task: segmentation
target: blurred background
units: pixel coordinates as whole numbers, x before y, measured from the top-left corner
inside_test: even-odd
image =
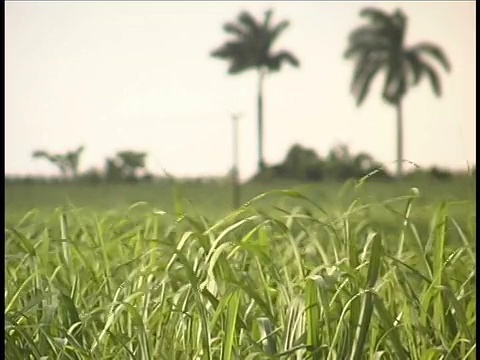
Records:
[[[320,180],[333,171],[328,162],[357,161],[357,169],[344,176],[359,176],[382,163],[394,175],[398,153],[397,107],[400,98],[403,127],[403,157],[424,169],[434,168],[440,171],[464,171],[475,164],[475,2],[214,2],[6,2],[5,7],[5,171],[7,177],[63,176],[68,178],[164,176],[166,172],[177,177],[219,177],[231,174],[234,139],[238,137],[238,172],[243,181],[265,172],[267,178],[286,174],[309,180]],[[356,89],[351,86],[360,58],[344,56],[348,48],[355,45],[352,33],[361,26],[387,26],[374,14],[361,16],[361,10],[372,7],[390,17],[392,28],[376,39],[368,39],[375,33],[359,35],[358,45],[380,44],[378,62],[378,68],[360,106],[357,102],[369,71],[368,64]],[[401,45],[406,52],[425,42],[435,46],[423,52],[427,69],[416,85],[415,58],[406,71],[409,81],[403,92],[397,77],[393,99],[384,93],[388,67],[399,71],[400,67],[381,57],[397,35],[402,34]],[[226,43],[236,40],[250,43],[250,49],[267,45],[271,62],[243,57]],[[259,149],[258,120],[258,86],[262,78],[262,150]],[[233,63],[228,50],[244,63],[235,74],[228,73]],[[269,43],[259,35],[264,27],[279,32]],[[224,26],[228,23],[236,24],[251,35],[240,34]],[[405,162],[404,171],[416,170],[415,166]],[[248,26],[248,17],[242,20],[244,12],[256,21]],[[308,162],[305,169],[294,168],[301,161]],[[272,10],[268,24],[264,23],[268,9]],[[233,118],[238,120],[238,133],[234,132]],[[259,171],[260,159],[265,166]]]

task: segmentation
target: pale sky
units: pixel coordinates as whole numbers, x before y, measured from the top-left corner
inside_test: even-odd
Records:
[[[286,66],[279,72],[267,77],[264,85],[265,159],[269,165],[282,161],[291,145],[297,142],[315,149],[320,156],[326,156],[329,149],[337,143],[346,143],[353,152],[365,151],[393,169],[395,157],[395,110],[380,99],[383,75],[375,81],[364,104],[358,109],[349,89],[354,63],[343,59],[349,32],[364,22],[358,15],[362,7],[375,6],[390,11],[400,7],[408,16],[406,45],[426,40],[442,46],[452,65],[452,73],[446,73],[440,68],[443,96],[436,99],[428,80],[411,89],[404,102],[405,158],[423,166],[436,165],[464,170],[475,161],[475,2],[277,2],[56,2],[20,2],[5,3],[5,174],[57,174],[57,169],[44,160],[35,160],[30,156],[35,149],[42,149],[55,153],[74,149],[81,145],[87,147],[81,159],[81,171],[92,167],[103,168],[105,158],[124,148],[148,152],[148,169],[160,175],[163,169],[178,176],[225,175],[231,167],[232,151],[232,113],[244,113],[240,123],[240,171],[243,179],[254,174],[257,162],[256,93],[257,79],[253,71],[233,76],[227,74],[228,62],[209,57],[210,52],[228,39],[221,27],[225,22],[235,20],[240,10],[247,10],[260,19],[268,8],[274,9],[273,22],[289,19],[291,25],[279,38],[274,49],[288,49],[296,55],[302,64],[298,69]]]

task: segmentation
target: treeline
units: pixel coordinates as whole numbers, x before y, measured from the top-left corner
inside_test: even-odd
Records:
[[[278,179],[286,179],[307,182],[332,181],[345,181],[349,179],[357,179],[374,172],[372,179],[387,181],[394,178],[393,174],[387,171],[384,165],[368,154],[363,152],[352,154],[346,145],[340,145],[333,147],[325,157],[321,157],[312,149],[296,144],[289,149],[283,162],[270,166],[266,166],[264,170],[254,175],[249,181],[272,181]],[[147,153],[129,150],[120,151],[105,160],[103,169],[91,168],[84,172],[79,172],[79,164],[85,147],[81,146],[75,150],[59,154],[52,154],[42,150],[35,151],[32,155],[35,159],[43,159],[48,161],[59,169],[59,176],[46,178],[37,176],[19,177],[6,176],[6,182],[83,182],[90,183],[143,182],[165,179],[152,174],[146,167]],[[457,173],[437,167],[432,167],[427,169],[416,168],[405,174],[405,178],[411,178],[426,177],[439,180],[447,180],[466,173]],[[199,179],[181,179],[182,181],[207,182],[227,182],[230,174],[223,177]],[[470,173],[475,175],[476,171],[474,166]]]
[[[57,154],[53,154],[43,150],[38,150],[32,153],[33,158],[46,160],[56,167],[59,171],[59,176],[50,178],[28,177],[20,178],[6,177],[6,181],[37,181],[76,182],[80,181],[89,182],[136,182],[144,180],[151,180],[154,176],[148,172],[146,168],[146,161],[147,153],[129,150],[117,152],[115,155],[106,159],[104,165],[103,169],[91,168],[83,173],[79,172],[79,168],[81,156],[84,150],[84,146],[81,146],[75,150]]]
[[[377,180],[390,180],[395,178],[393,174],[386,170],[385,166],[370,155],[362,152],[355,154],[351,153],[346,145],[338,145],[331,149],[325,158],[320,157],[313,149],[306,148],[298,144],[296,144],[291,147],[282,163],[268,167],[263,171],[255,175],[252,180],[268,180],[281,178],[312,182],[328,180],[339,181],[345,181],[349,179],[358,179],[369,174],[374,174],[373,178]],[[427,169],[420,168],[413,165],[414,169],[405,174],[404,178],[427,177],[439,180],[446,180],[454,177],[458,175],[465,175],[467,172],[457,173],[434,166]],[[475,168],[472,168],[470,173],[475,174]]]
[[[261,180],[268,180],[274,178],[294,179],[304,181],[338,180],[343,181],[352,178],[359,178],[375,170],[384,166],[367,153],[352,154],[346,145],[338,145],[331,149],[325,158],[320,157],[313,149],[306,148],[298,144],[296,144],[291,147],[282,163],[269,167],[264,171],[256,175],[255,178]],[[382,171],[378,173],[377,177],[390,178],[388,173]]]

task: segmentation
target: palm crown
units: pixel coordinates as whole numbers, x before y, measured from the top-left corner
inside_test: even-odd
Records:
[[[344,53],[346,58],[354,58],[356,62],[351,87],[352,92],[356,98],[358,106],[363,102],[368,92],[371,82],[377,73],[383,69],[386,73],[382,96],[389,104],[397,104],[405,94],[409,86],[418,84],[425,74],[428,78],[437,97],[441,95],[441,86],[438,73],[426,59],[430,57],[442,65],[446,71],[450,71],[450,65],[442,50],[437,46],[431,43],[423,42],[411,47],[405,47],[404,43],[406,26],[406,17],[401,10],[396,10],[391,16],[377,9],[367,8],[361,11],[360,15],[369,19],[369,24],[357,28],[350,34],[348,50]]]
[[[272,11],[266,11],[263,23],[258,22],[250,13],[246,12],[240,13],[237,19],[237,23],[227,23],[223,26],[224,31],[234,36],[234,39],[228,41],[219,48],[212,52],[211,56],[231,61],[229,69],[229,74],[236,74],[249,69],[266,69],[269,71],[276,71],[280,70],[282,63],[287,62],[294,66],[299,66],[299,61],[293,54],[287,51],[283,50],[273,53],[272,48],[275,41],[284,30],[289,26],[289,21],[283,20],[273,27],[271,23]]]

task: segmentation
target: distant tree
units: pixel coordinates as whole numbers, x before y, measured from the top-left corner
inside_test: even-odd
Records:
[[[298,144],[294,144],[289,150],[285,159],[281,165],[281,171],[282,173],[291,177],[299,179],[316,181],[322,179],[323,175],[322,162],[315,151],[312,149],[305,148]]]
[[[102,182],[103,178],[103,175],[100,170],[98,170],[95,168],[91,168],[87,170],[81,175],[81,179],[86,182],[95,184],[98,183]]]
[[[120,167],[125,178],[130,179],[136,179],[139,171],[145,169],[145,163],[146,153],[141,152],[129,151],[123,151],[116,154],[119,161]]]
[[[340,144],[341,145],[334,146],[329,152],[326,158],[326,163],[327,173],[328,177],[338,180],[344,180],[356,177],[358,174],[354,166],[354,159],[346,145]]]
[[[105,169],[105,176],[106,180],[112,182],[121,181],[123,177],[122,174],[122,170],[119,165],[118,166],[116,162],[114,159],[108,158],[107,160],[106,158]]]
[[[434,92],[437,96],[441,96],[441,87],[439,75],[435,68],[425,58],[429,57],[441,64],[446,71],[450,71],[450,64],[443,52],[438,46],[428,42],[424,42],[409,47],[405,47],[405,37],[407,18],[403,12],[397,9],[391,15],[381,10],[373,8],[365,8],[360,12],[360,16],[367,18],[370,23],[356,29],[350,34],[348,48],[344,54],[347,59],[353,58],[356,62],[351,85],[351,90],[356,99],[358,106],[362,104],[368,92],[373,79],[382,69],[386,73],[382,96],[385,101],[395,107],[397,114],[397,176],[402,177],[403,143],[403,123],[402,102],[409,87],[417,85],[424,75],[429,79]]]
[[[349,164],[353,162],[353,159],[348,148],[345,144],[341,144],[334,146],[329,152],[327,156],[327,161],[335,163],[340,163]]]
[[[78,178],[78,169],[81,155],[84,149],[84,146],[80,146],[80,147],[73,151],[69,151],[63,154],[50,154],[43,150],[37,150],[32,153],[33,158],[43,158],[49,161],[59,169],[62,177],[65,179],[69,178],[76,179]]]
[[[378,166],[378,163],[374,160],[372,156],[366,153],[361,152],[354,157],[353,162],[353,166],[358,169],[367,171],[372,169]]]
[[[288,151],[286,156],[282,163],[271,166],[256,174],[251,181],[269,181],[276,178],[283,179],[294,179],[302,181],[321,181],[327,179],[338,181],[344,181],[350,179],[359,179],[377,169],[383,170],[374,174],[376,179],[387,179],[391,176],[384,170],[384,166],[367,153],[352,154],[346,145],[340,144],[333,147],[329,152],[326,158],[319,157],[313,149],[304,147],[298,144],[294,144]]]
[[[56,155],[50,154],[45,151],[41,150],[38,150],[33,152],[32,157],[38,159],[43,158],[49,161],[55,166],[59,168],[62,177],[65,178],[67,177],[67,171],[66,164],[61,155]]]
[[[291,52],[283,50],[276,52],[272,52],[272,48],[279,35],[289,26],[289,22],[285,20],[280,22],[276,25],[271,24],[272,11],[270,10],[265,13],[263,22],[257,21],[249,12],[241,12],[238,16],[236,22],[226,23],[223,27],[224,31],[233,36],[234,38],[228,41],[211,53],[212,57],[230,61],[230,66],[228,70],[229,74],[238,74],[251,69],[257,70],[258,76],[258,165],[259,171],[263,170],[265,166],[263,155],[263,98],[262,87],[264,78],[267,73],[279,71],[283,63],[287,63],[298,68],[299,62]]]
[[[107,180],[139,180],[139,172],[146,169],[145,159],[147,154],[143,152],[129,151],[119,151],[113,159],[107,159],[106,163],[106,167],[105,171]]]
[[[353,178],[358,179],[368,174],[374,170],[383,167],[379,162],[375,161],[371,155],[362,152],[353,155],[345,144],[340,144],[333,147],[328,154],[326,158],[326,172],[328,176],[337,180],[345,180]],[[376,174],[376,178],[382,177],[383,178],[387,178],[390,176],[384,171]]]
[[[75,179],[79,178],[78,177],[78,170],[79,166],[80,158],[81,155],[84,150],[84,146],[79,146],[76,150],[68,152],[65,155],[65,161],[70,172],[72,177]]]
[[[450,170],[440,168],[435,166],[433,166],[430,170],[429,172],[432,177],[439,180],[447,180],[452,178],[453,176],[452,172],[448,171]]]

